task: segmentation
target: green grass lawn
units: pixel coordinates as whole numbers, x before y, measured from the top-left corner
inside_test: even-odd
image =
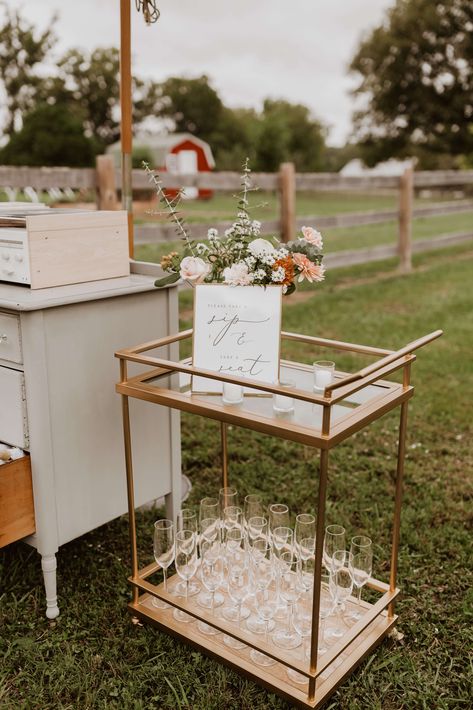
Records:
[[[410,406],[405,487],[398,580],[400,588],[398,634],[386,640],[340,688],[324,708],[328,710],[452,710],[471,708],[472,668],[473,575],[471,566],[472,476],[473,463],[471,402],[473,393],[473,253],[459,248],[415,258],[415,270],[408,276],[399,276],[388,263],[331,272],[311,296],[284,302],[284,329],[394,348],[435,329],[444,328],[445,336],[418,353],[412,376],[417,392]],[[122,518],[62,547],[58,554],[61,615],[55,623],[45,620],[39,556],[21,542],[0,550],[0,709],[130,708],[135,709],[250,710],[289,709],[288,703],[197,652],[149,627],[131,624],[127,613],[129,561],[127,518]],[[396,411],[344,443],[331,453],[327,521],[345,524],[349,534],[366,533],[373,539],[375,548],[374,575],[387,580],[398,416]],[[317,455],[306,448],[232,427],[229,434],[230,478],[242,494],[259,491],[267,502],[287,502],[293,513],[314,510],[317,484]],[[183,469],[193,482],[190,506],[220,487],[218,424],[187,415],[182,417]],[[138,513],[139,544],[142,564],[152,560],[152,523],[161,511]],[[311,362],[318,352],[292,344],[285,354]],[[187,325],[192,293],[182,294],[183,325]]]

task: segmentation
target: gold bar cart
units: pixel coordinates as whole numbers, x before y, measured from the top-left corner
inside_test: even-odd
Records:
[[[281,360],[281,372],[296,382],[294,390],[251,380],[251,387],[268,396],[258,397],[246,396],[241,405],[224,405],[220,396],[191,393],[190,382],[192,375],[247,386],[248,380],[193,367],[190,360],[178,360],[178,342],[192,337],[192,329],[179,334],[116,352],[120,362],[120,381],[116,388],[122,399],[132,564],[130,580],[134,595],[128,606],[131,615],[153,625],[227,664],[303,708],[318,708],[392,628],[396,621],[394,602],[399,593],[396,584],[408,402],[415,392],[410,380],[410,368],[415,359],[414,351],[442,335],[440,330],[422,337],[395,351],[283,332],[281,338],[320,347],[377,357],[376,361],[355,373],[336,372],[333,382],[320,395],[313,392],[311,366]],[[135,519],[129,405],[131,397],[221,421],[222,443],[222,486],[228,483],[227,440],[227,424],[240,426],[316,448],[320,453],[312,627],[310,661],[302,661],[298,650],[283,650],[261,640],[255,634],[200,607],[193,600],[173,595],[176,575],[169,580],[167,594],[161,585],[151,584],[147,579],[160,568],[154,563],[140,569],[138,562]],[[319,612],[329,450],[396,407],[401,407],[393,519],[391,559],[389,584],[371,578],[366,585],[380,596],[375,603],[362,602],[363,616],[322,656],[318,656]],[[172,613],[174,608],[180,609],[229,636],[247,645],[244,650],[234,650],[223,643],[221,635],[211,636],[200,633],[196,625],[176,621]],[[275,414],[272,407],[272,394],[294,397],[295,407],[293,414]],[[253,665],[248,652],[253,647],[277,661],[275,665],[265,668]],[[297,671],[308,678],[305,686],[291,681],[285,670],[289,668]],[[148,369],[135,376],[128,376],[128,362],[146,365]],[[170,609],[158,609],[152,603],[154,596],[169,603]],[[397,371],[402,371],[402,383],[385,379]],[[153,351],[165,347],[166,358],[156,357]]]

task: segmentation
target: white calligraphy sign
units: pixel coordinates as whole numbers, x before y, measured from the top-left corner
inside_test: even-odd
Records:
[[[207,285],[196,285],[194,307],[193,362],[194,366],[225,374],[272,383],[278,380],[279,375],[282,287]],[[192,392],[222,392],[222,382],[200,377],[192,377]],[[253,389],[254,394],[259,392]]]

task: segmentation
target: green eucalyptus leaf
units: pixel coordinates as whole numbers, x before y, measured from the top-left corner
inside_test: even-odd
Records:
[[[296,287],[295,283],[292,283],[288,285],[285,295],[287,296],[292,294],[296,289]]]
[[[159,288],[172,284],[176,282],[180,279],[180,274],[178,273],[171,273],[171,274],[156,280],[154,286],[155,284],[155,287]]]

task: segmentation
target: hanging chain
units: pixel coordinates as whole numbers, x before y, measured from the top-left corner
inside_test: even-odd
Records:
[[[139,11],[142,10],[145,21],[147,25],[154,23],[158,20],[160,16],[160,12],[156,5],[156,0],[135,0],[136,9]]]

